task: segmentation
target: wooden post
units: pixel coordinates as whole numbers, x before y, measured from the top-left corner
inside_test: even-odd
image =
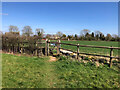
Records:
[[[47,48],[48,44],[47,46],[48,42],[48,39],[46,39],[45,48],[45,55],[47,56],[48,51],[47,53],[48,49],[47,51],[48,46]]]
[[[110,67],[112,67],[112,56],[113,56],[113,49],[111,48],[111,50],[110,50]],[[112,47],[112,46],[111,46]]]
[[[47,47],[47,54],[49,57],[49,44],[50,40],[48,40],[47,44],[48,42]]]
[[[61,54],[60,53],[60,43],[59,45],[60,41],[61,40],[58,40],[57,47],[57,55]]]
[[[37,56],[37,43],[35,43],[36,48],[35,52],[35,56]]]
[[[79,57],[79,44],[77,44],[77,60]]]

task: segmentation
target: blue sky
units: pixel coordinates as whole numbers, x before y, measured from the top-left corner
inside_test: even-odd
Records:
[[[54,34],[58,31],[60,31],[68,35],[69,34],[77,34],[79,35],[81,30],[86,29],[88,29],[92,31],[96,31],[98,30],[104,33],[105,34],[109,33],[112,34],[117,34],[118,32],[118,3],[116,2],[75,2],[76,3],[70,2],[28,2],[3,2],[2,5],[2,13],[4,13],[2,16],[2,30],[5,32],[9,31],[8,28],[9,25],[14,25],[18,26],[20,32],[22,30],[24,26],[28,25],[32,27],[34,33],[36,28],[43,28],[45,32],[45,33]]]

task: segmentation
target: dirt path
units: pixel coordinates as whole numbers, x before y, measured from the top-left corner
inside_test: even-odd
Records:
[[[44,62],[45,63],[44,66],[44,70],[43,71],[45,72],[43,72],[45,76],[44,79],[45,86],[49,88],[52,87],[53,88],[57,88],[53,85],[57,82],[57,74],[53,71],[55,71],[55,67],[54,63],[53,65],[54,61],[58,60],[55,58],[57,57],[49,56],[50,59],[49,60]]]
[[[50,58],[49,62],[57,61],[56,57],[50,56],[48,57]]]

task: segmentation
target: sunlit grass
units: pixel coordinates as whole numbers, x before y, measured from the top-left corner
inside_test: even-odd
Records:
[[[71,61],[70,59],[66,59],[66,57],[59,57],[59,60],[55,62],[48,62],[49,58],[47,57],[42,58],[44,57],[39,58],[35,57],[17,56],[13,55],[3,54],[2,57],[2,87],[7,88],[117,88],[119,87],[118,76],[120,74],[118,69],[114,66],[111,68],[105,65],[103,66],[97,67],[93,64],[92,63],[88,63],[86,64],[75,61]]]
[[[99,46],[109,46],[110,47],[111,46],[115,47],[119,47],[118,42],[106,41],[62,41],[60,42],[75,44],[86,45]],[[79,48],[80,52],[89,53],[91,53],[101,55],[109,55],[110,53],[110,49],[95,48],[86,47],[80,47],[80,50]],[[77,47],[68,45],[62,45],[60,46],[66,49],[69,49],[75,51],[77,51]],[[113,54],[114,56],[118,56],[118,50],[113,50]]]

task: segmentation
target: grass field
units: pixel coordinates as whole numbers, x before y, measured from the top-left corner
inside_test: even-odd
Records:
[[[49,57],[40,58],[34,57],[18,56],[6,54],[2,54],[2,87],[5,88],[65,88],[63,87],[68,88],[117,88],[119,87],[118,76],[120,74],[118,69],[114,66],[111,68],[105,65],[105,66],[96,67],[94,64],[90,63],[85,64],[76,61],[72,61],[61,56],[58,61],[54,62],[48,62],[49,58]]]
[[[60,42],[67,43],[75,44],[86,45],[99,46],[107,46],[120,47],[118,44],[118,42],[106,41],[62,41]],[[95,48],[86,47],[80,47],[80,52],[89,53],[101,55],[109,55],[110,51],[110,49]],[[77,51],[77,48],[74,46],[62,45],[60,46],[66,49],[69,49],[75,51]],[[118,56],[118,50],[113,50],[113,54],[114,56]]]

